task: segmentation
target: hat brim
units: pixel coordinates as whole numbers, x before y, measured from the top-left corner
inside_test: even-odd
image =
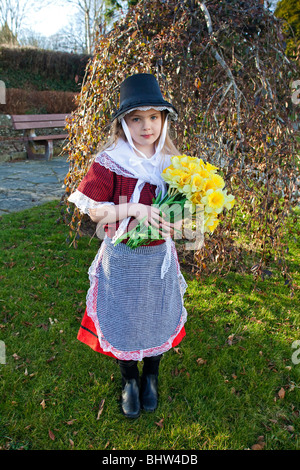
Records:
[[[178,115],[178,111],[176,109],[173,105],[166,101],[152,102],[148,101],[144,101],[141,103],[136,103],[121,107],[114,113],[111,119],[114,120],[122,117],[135,109],[145,107],[162,108],[168,111],[173,119],[177,119]]]

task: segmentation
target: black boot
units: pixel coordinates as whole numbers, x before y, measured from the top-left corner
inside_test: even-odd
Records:
[[[153,412],[157,408],[158,404],[158,376],[153,374],[149,374],[142,377],[141,392],[140,398],[141,400],[141,404],[142,408],[146,411]]]
[[[136,379],[130,379],[125,382],[125,385],[122,391],[122,410],[125,416],[129,418],[138,418],[140,414],[139,388]]]
[[[122,399],[121,404],[124,415],[129,418],[137,418],[140,414],[139,386],[139,376],[137,364],[137,361],[119,361],[120,369],[122,376]]]
[[[157,356],[146,358],[144,358],[144,364],[142,377],[141,382],[141,388],[140,399],[142,408],[146,411],[153,412],[157,408],[158,404],[158,372],[160,360],[162,356]]]

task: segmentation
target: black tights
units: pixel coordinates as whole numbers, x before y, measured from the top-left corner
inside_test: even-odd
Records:
[[[138,365],[138,361],[130,360],[131,361],[121,360],[117,360],[118,365],[119,364],[123,380],[127,380],[134,379],[138,380],[139,376]],[[143,373],[142,371],[143,376],[151,374],[158,375],[159,365],[162,355],[158,355],[160,356],[146,357],[143,360]]]

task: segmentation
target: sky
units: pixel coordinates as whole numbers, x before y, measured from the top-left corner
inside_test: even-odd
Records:
[[[57,32],[68,24],[71,18],[75,13],[75,7],[71,5],[58,6],[53,3],[53,4],[43,8],[43,7],[37,12],[31,14],[30,19],[30,23],[27,25],[34,31],[48,37]],[[42,6],[42,0],[41,3]]]

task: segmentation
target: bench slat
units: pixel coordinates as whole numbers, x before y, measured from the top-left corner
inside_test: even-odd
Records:
[[[27,137],[25,136],[23,140],[30,141],[44,141],[62,139],[66,139],[68,136],[68,134],[58,134],[54,135],[41,136],[31,137]]]
[[[45,115],[11,115],[12,122],[15,130],[26,130],[38,128],[48,128],[61,127],[65,127],[66,123],[66,117],[70,116],[70,114],[47,114]]]
[[[46,128],[65,127],[66,123],[65,120],[55,121],[50,120],[48,121],[40,121],[20,122],[15,122],[13,127],[17,130],[26,130],[31,129]]]
[[[15,122],[25,122],[38,121],[59,120],[64,120],[66,116],[71,116],[68,114],[47,114],[41,115],[37,114],[34,114],[30,115],[11,115],[12,120]]]

